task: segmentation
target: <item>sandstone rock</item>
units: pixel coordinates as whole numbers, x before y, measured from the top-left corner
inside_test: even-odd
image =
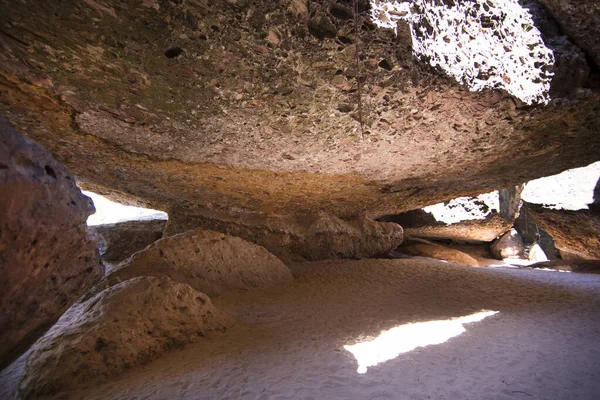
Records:
[[[532,268],[547,269],[554,269],[559,271],[578,272],[600,272],[600,260],[554,260],[552,261],[541,262],[529,265],[528,267]]]
[[[553,239],[556,247],[561,253],[562,258],[578,259],[584,260],[600,259],[600,216],[593,214],[587,210],[572,211],[562,210],[551,210],[538,205],[527,204],[528,209],[533,220],[549,234]]]
[[[427,257],[450,262],[461,265],[476,267],[480,266],[478,261],[474,258],[466,253],[437,244],[417,241],[410,241],[398,248],[395,252],[399,252],[415,256]]]
[[[173,282],[167,278],[141,277],[126,281],[105,290],[84,301],[74,304],[44,336],[33,346],[26,363],[25,373],[20,385],[20,394],[25,399],[55,396],[59,392],[68,390],[78,385],[121,374],[127,369],[153,360],[169,349],[182,346],[211,331],[221,331],[232,324],[232,320],[213,306],[208,296],[193,289],[189,285]]]
[[[521,204],[520,195],[523,186],[518,186],[475,197],[467,197],[455,199],[423,209],[410,211],[402,214],[382,217],[378,220],[398,223],[402,226],[407,236],[436,239],[450,239],[455,241],[476,242],[490,242],[506,232],[510,229],[518,215]]]
[[[136,252],[143,249],[150,244],[161,238],[167,221],[155,219],[156,220],[145,220],[129,221],[110,224],[96,225],[88,229],[100,236],[104,246],[99,246],[101,257],[105,260],[111,262],[119,262],[127,258]]]
[[[290,272],[283,262],[262,247],[239,238],[216,232],[198,229],[161,239],[131,257],[107,277],[110,284],[139,276],[166,276],[175,281],[188,284],[195,289],[211,296],[231,290],[244,289],[261,286],[289,283],[293,279]]]
[[[32,7],[30,2],[0,0],[0,25],[4,27],[0,56],[0,112],[6,112],[12,122],[42,144],[78,176],[85,188],[99,192],[112,192],[111,199],[141,204],[157,209],[180,209],[191,215],[196,207],[216,207],[282,215],[295,213],[314,214],[324,211],[346,219],[364,212],[372,218],[404,212],[449,199],[493,190],[598,160],[599,93],[591,83],[598,77],[593,67],[574,95],[555,93],[548,105],[527,107],[502,90],[467,91],[464,86],[412,56],[410,30],[405,22],[396,37],[392,30],[378,28],[370,24],[367,6],[361,13],[360,39],[353,36],[353,20],[330,16],[331,2],[307,2],[296,0],[255,2],[214,0],[208,8],[200,1],[160,1],[160,7],[114,0],[92,1],[47,1],[43,7]],[[339,113],[338,104],[356,105],[358,80],[364,80],[362,95],[363,120],[370,122],[363,139],[352,113]],[[324,35],[322,41],[307,33],[311,19],[326,17]],[[275,46],[268,42],[270,30],[282,40]],[[359,62],[360,74],[356,72],[356,43],[361,43]],[[178,57],[167,58],[168,49],[181,49]],[[598,16],[590,12],[584,16],[595,22]]]
[[[0,119],[0,369],[19,355],[59,318],[61,314],[103,274],[97,258],[95,242],[88,235],[86,229],[86,218],[95,211],[89,199],[76,186],[72,174],[40,146],[21,136]]]
[[[523,240],[519,234],[515,229],[510,229],[510,230],[494,241],[490,246],[490,250],[493,256],[498,259],[515,258],[524,258],[524,245]]]
[[[196,215],[184,215],[175,210],[169,210],[170,218],[164,233],[168,235],[199,227],[213,230],[239,237],[262,246],[286,262],[309,260],[319,260],[341,258],[361,258],[387,254],[394,249],[403,241],[403,228],[394,223],[385,223],[377,222],[363,216],[347,220],[323,213],[319,215],[290,215],[284,216],[243,213],[220,213],[210,210],[196,211]]]

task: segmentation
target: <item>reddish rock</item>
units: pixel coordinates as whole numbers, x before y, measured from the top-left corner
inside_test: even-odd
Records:
[[[0,368],[4,367],[20,354],[52,325],[75,300],[89,289],[103,273],[97,258],[96,243],[88,234],[86,228],[86,218],[95,211],[90,199],[83,195],[77,186],[71,173],[39,145],[21,136],[0,119],[0,288]]]

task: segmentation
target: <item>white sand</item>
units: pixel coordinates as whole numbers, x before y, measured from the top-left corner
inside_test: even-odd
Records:
[[[211,334],[183,350],[172,352],[151,364],[137,368],[109,383],[93,384],[76,394],[74,398],[99,399],[509,399],[596,399],[600,397],[600,275],[501,269],[475,269],[422,259],[319,262],[293,266],[297,280],[289,286],[228,295],[212,299],[214,303],[243,322],[224,334]],[[471,315],[482,310],[499,311],[494,315],[473,317],[476,323],[461,319],[463,330],[444,343],[414,349],[357,374],[357,359],[343,347],[374,339],[383,331],[417,322],[440,321]],[[0,374],[0,398],[8,399],[19,374],[17,363]],[[440,337],[442,328],[438,324],[432,336]],[[420,334],[417,346],[425,339]]]

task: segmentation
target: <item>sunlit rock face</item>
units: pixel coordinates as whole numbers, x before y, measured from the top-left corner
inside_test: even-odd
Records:
[[[413,38],[413,47],[417,56],[475,90],[502,88],[528,104],[539,103],[547,103],[550,99],[548,94],[555,60],[552,50],[544,44],[540,31],[536,28],[530,12],[515,0],[473,1],[455,2],[456,1],[440,2],[424,0],[409,2],[373,0],[372,14],[375,22],[384,27],[396,28],[396,22],[400,19],[410,22]]]
[[[441,10],[426,2],[413,2],[410,21],[398,20],[396,30],[377,27],[370,1],[358,1],[358,30],[348,1],[301,1],[261,2],[206,0],[190,2],[127,2],[115,1],[51,0],[34,7],[33,2],[0,0],[0,23],[5,28],[0,55],[0,109],[12,123],[37,140],[74,172],[84,187],[108,194],[113,199],[162,210],[204,207],[282,215],[325,212],[348,218],[363,213],[373,217],[411,210],[463,195],[474,195],[598,160],[599,94],[590,86],[582,52],[562,36],[552,36],[560,46],[548,42],[537,18],[516,7],[498,21],[499,8],[509,0],[482,8],[455,23],[440,17]],[[500,45],[491,32],[503,32],[512,47],[507,64],[500,64],[500,53],[477,52],[476,44],[486,41]],[[417,28],[439,54],[428,56],[438,67],[432,67],[414,38]],[[442,67],[450,51],[459,52],[460,80]],[[559,75],[566,79],[557,93],[537,91],[554,86]],[[467,5],[448,5],[446,15],[460,12]],[[481,66],[467,69],[465,58],[473,56]],[[526,103],[544,103],[551,97],[548,106],[526,107]],[[515,77],[531,79],[521,89]],[[522,53],[532,44],[534,56]],[[443,29],[455,33],[444,40]],[[575,71],[571,77],[562,70]]]

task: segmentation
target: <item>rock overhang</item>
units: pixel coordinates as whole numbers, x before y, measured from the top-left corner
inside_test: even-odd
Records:
[[[2,22],[9,27],[1,39],[6,52],[0,59],[1,109],[15,125],[48,148],[77,175],[83,186],[122,200],[165,209],[189,209],[198,206],[281,214],[326,211],[345,217],[364,212],[374,217],[413,209],[461,195],[475,194],[588,163],[598,159],[598,93],[576,77],[581,90],[565,94],[545,106],[529,107],[500,90],[472,92],[411,56],[412,37],[375,27],[367,21],[368,10],[361,1],[361,27],[356,35],[353,18],[346,18],[340,10],[353,8],[344,1],[332,12],[328,2],[288,2],[202,1],[175,3],[156,1],[129,3],[72,1],[69,7],[48,1],[39,10],[23,4],[9,4]],[[315,35],[314,18],[327,22],[328,35]],[[361,116],[358,111],[358,81],[361,85]],[[356,69],[357,43],[360,66]]]

